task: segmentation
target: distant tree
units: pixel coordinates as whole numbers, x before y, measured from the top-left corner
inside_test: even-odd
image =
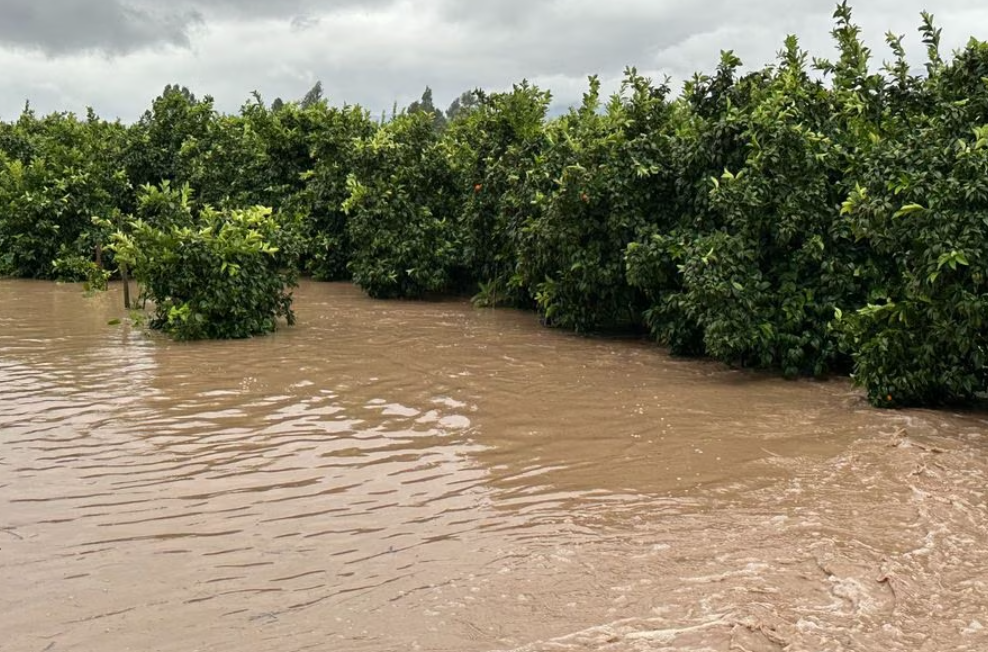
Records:
[[[450,122],[463,115],[466,115],[479,107],[484,94],[480,89],[477,89],[464,92],[450,104],[445,113],[446,120]]]
[[[323,89],[321,81],[317,81],[311,89],[304,96],[300,103],[301,108],[305,109],[323,101]]]
[[[282,98],[278,97],[272,102],[271,106],[271,110],[275,112],[281,111],[284,108],[285,104]]]
[[[412,102],[406,109],[406,114],[413,115],[419,113],[427,113],[434,116],[434,127],[438,130],[444,129],[446,123],[446,119],[441,111],[436,108],[434,102],[432,89],[427,85],[420,99]]]
[[[187,87],[183,85],[173,84],[167,84],[164,89],[160,97],[164,97],[176,95],[181,96],[187,104],[194,104],[198,101],[194,93]]]
[[[407,109],[407,114],[424,113],[432,113],[436,111],[433,99],[433,90],[427,85],[420,99],[412,102]]]

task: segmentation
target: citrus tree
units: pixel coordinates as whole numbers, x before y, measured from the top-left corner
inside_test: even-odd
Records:
[[[293,231],[284,229],[268,207],[217,210],[207,207],[196,213],[190,205],[188,189],[177,190],[166,187],[144,187],[138,200],[138,216],[113,236],[113,247],[119,262],[128,266],[141,287],[142,298],[152,303],[151,328],[159,329],[180,340],[244,338],[276,330],[279,317],[294,324],[291,289],[297,278],[291,260],[286,260],[286,252],[294,251],[294,245],[285,237]]]
[[[348,266],[354,282],[375,298],[409,298],[449,289],[463,260],[460,233],[456,226],[459,191],[449,159],[441,144],[431,113],[419,112],[399,116],[356,144],[354,172],[347,179],[349,195],[342,205],[348,216],[347,233],[354,252]]]

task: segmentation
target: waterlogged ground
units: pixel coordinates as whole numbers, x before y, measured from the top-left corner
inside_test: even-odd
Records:
[[[118,293],[86,300],[77,287],[3,280],[0,284],[0,649],[5,652],[118,651],[584,651],[985,651],[988,641],[988,415],[875,411],[844,381],[794,383],[670,357],[648,343],[583,339],[543,329],[529,313],[475,311],[467,302],[385,303],[371,301],[349,286],[305,284],[297,291],[298,327],[246,342],[174,344],[107,321],[120,315]]]

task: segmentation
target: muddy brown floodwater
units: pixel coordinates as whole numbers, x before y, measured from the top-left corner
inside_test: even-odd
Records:
[[[467,302],[389,303],[371,301],[350,285],[304,283],[297,291],[299,326],[251,341],[177,344],[107,321],[120,315],[118,291],[86,299],[76,286],[0,280],[0,649],[5,652],[232,651],[727,651],[982,652],[988,649],[988,422],[986,414],[872,410],[846,381],[791,382],[676,358],[645,342],[580,338],[540,328],[530,313],[474,310]]]

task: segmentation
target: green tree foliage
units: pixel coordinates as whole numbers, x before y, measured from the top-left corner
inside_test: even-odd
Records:
[[[488,304],[503,302],[521,303],[527,296],[511,281],[516,274],[518,236],[532,199],[530,184],[526,182],[527,171],[534,168],[537,157],[546,145],[544,124],[551,98],[551,94],[523,81],[507,93],[475,93],[478,102],[474,108],[458,112],[444,135],[444,142],[459,185],[460,199],[457,219],[464,266],[473,281],[483,289],[477,301]]]
[[[792,37],[766,84],[750,97],[741,138],[747,143],[747,157],[737,170],[727,169],[711,181],[709,221],[684,247],[679,306],[702,330],[705,353],[721,360],[782,369],[787,375],[824,374],[838,362],[839,350],[828,324],[836,306],[861,300],[863,290],[854,273],[860,257],[858,249],[844,241],[842,230],[834,218],[843,195],[843,170],[847,167],[833,128],[840,117],[832,96],[806,73],[805,56]]]
[[[91,111],[84,121],[71,114],[54,114],[40,119],[27,110],[15,123],[0,125],[0,274],[34,278],[64,278],[68,280],[80,280],[89,276],[89,267],[104,236],[91,222],[92,216],[104,214],[126,200],[130,187],[122,165],[126,134],[123,125],[101,121]]]
[[[672,197],[652,207],[650,222],[625,251],[628,283],[645,294],[647,307],[643,312],[643,319],[656,338],[678,354],[695,355],[705,354],[703,329],[684,298],[685,284],[683,267],[694,254],[694,241],[698,233],[712,230],[717,222],[717,213],[711,197],[712,181],[729,169],[740,169],[746,159],[745,132],[748,114],[742,109],[751,105],[751,98],[767,81],[765,72],[756,72],[738,79],[737,72],[742,62],[730,51],[722,53],[720,63],[714,76],[697,75],[686,85],[683,96],[674,106],[670,120],[669,165],[671,169]]]
[[[179,166],[174,182],[188,184],[197,190],[196,196],[203,205],[224,206],[241,206],[274,202],[270,201],[280,189],[271,187],[266,156],[266,143],[263,136],[250,119],[242,115],[215,115],[208,122],[205,129],[200,135],[187,137],[181,145],[178,158]],[[169,182],[169,177],[163,177],[160,181]]]
[[[918,111],[888,117],[896,124],[895,136],[883,139],[867,153],[856,185],[841,210],[858,240],[867,244],[880,280],[865,307],[844,311],[841,322],[848,350],[854,355],[856,380],[868,389],[869,398],[877,405],[935,405],[969,401],[988,387],[988,169],[988,52],[988,44],[972,40],[949,64],[943,64],[934,45],[940,33],[928,22],[922,31],[930,49],[930,75],[912,91],[922,99],[912,104]]]
[[[284,105],[278,112],[268,108],[256,92],[235,116],[213,113],[202,134],[185,136],[179,151],[178,183],[186,183],[194,187],[200,204],[239,206],[259,204],[282,208],[294,194],[302,191],[305,185],[301,175],[312,166],[311,141],[318,116],[326,112],[325,103],[316,103],[304,110],[297,104]]]
[[[433,124],[433,116],[425,111],[399,116],[356,145],[354,171],[348,179],[349,195],[343,206],[348,215],[347,232],[354,251],[349,266],[354,282],[375,298],[419,297],[427,293],[450,289],[457,271],[462,265],[462,249],[455,219],[459,198],[458,185],[448,158]]]
[[[341,280],[349,277],[348,265],[353,251],[343,204],[349,195],[347,180],[358,160],[358,142],[371,138],[375,131],[375,125],[366,111],[358,106],[330,107],[319,105],[306,110],[290,106],[276,116],[282,131],[282,137],[269,139],[273,143],[284,143],[294,138],[300,140],[289,153],[280,151],[273,156],[273,160],[291,160],[295,162],[281,176],[285,179],[293,179],[296,186],[289,197],[289,208],[304,216],[303,227],[305,250],[303,261],[306,271],[321,280]]]
[[[342,203],[347,196],[346,179],[352,169],[356,139],[369,137],[375,128],[366,111],[356,106],[330,107],[324,100],[284,104],[277,110],[267,108],[260,96],[256,94],[241,109],[239,115],[214,115],[202,136],[189,136],[183,141],[180,152],[181,181],[196,188],[200,205],[236,207],[259,205],[272,206],[277,213],[301,215],[299,224],[305,245],[301,260],[304,269],[318,279],[331,280],[346,278],[350,252]]]
[[[128,177],[134,188],[166,180],[173,183],[185,180],[182,151],[188,140],[206,138],[212,121],[216,118],[212,98],[208,96],[200,100],[187,88],[169,84],[152,103],[151,107],[131,128],[126,164]]]
[[[291,245],[281,224],[274,218],[270,209],[259,207],[218,211],[208,207],[196,213],[191,205],[189,188],[149,187],[143,188],[138,200],[137,218],[113,235],[113,246],[119,261],[128,265],[141,287],[143,299],[153,302],[154,316],[149,325],[181,340],[244,338],[273,331],[281,317],[294,324],[291,289],[295,283],[295,275],[290,260],[286,261],[279,246]]]
[[[548,144],[527,180],[535,186],[532,207],[518,235],[519,260],[516,281],[526,288],[547,322],[580,332],[640,322],[643,295],[626,280],[624,253],[627,246],[652,221],[654,211],[670,199],[672,190],[667,168],[669,148],[668,125],[671,110],[666,100],[668,86],[656,86],[630,69],[624,84],[624,95],[615,96],[601,112],[598,79],[592,78],[582,106],[548,125],[545,136]]]

